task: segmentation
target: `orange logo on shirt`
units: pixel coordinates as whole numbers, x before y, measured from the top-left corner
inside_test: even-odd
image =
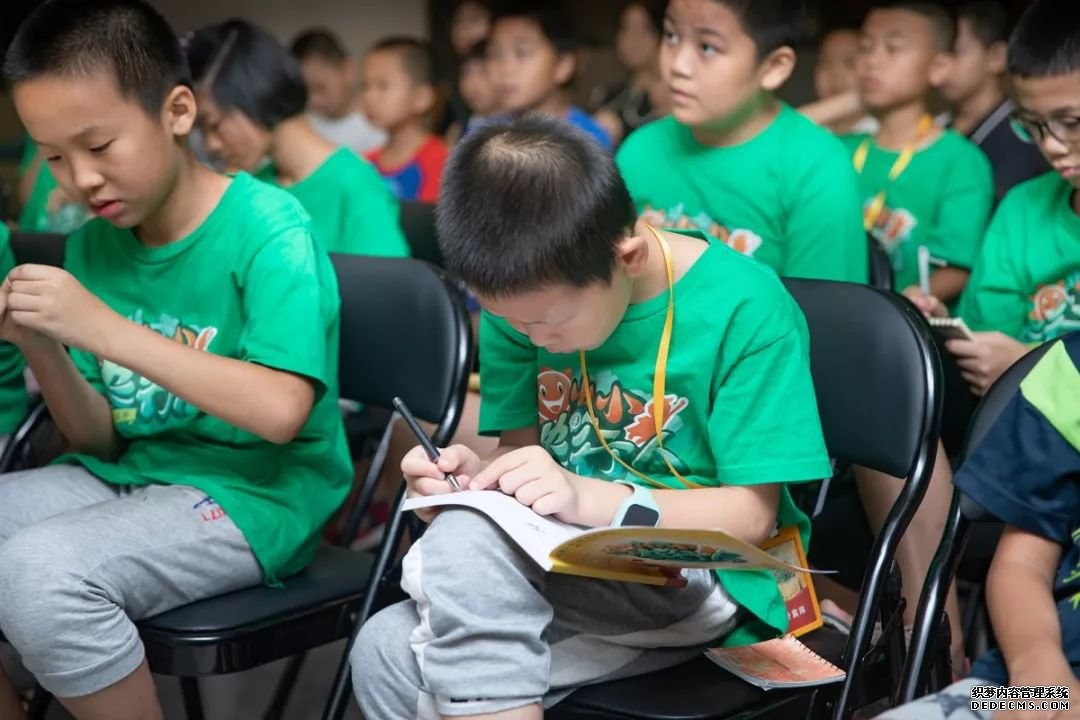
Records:
[[[543,369],[537,377],[537,386],[538,394],[537,401],[539,414],[542,420],[554,421],[569,408],[571,388],[571,373],[569,369],[562,371]]]
[[[1040,286],[1031,298],[1032,308],[1028,316],[1028,321],[1020,336],[1020,341],[1029,343],[1050,341],[1070,332],[1080,330],[1080,270],[1056,282]]]
[[[1034,307],[1030,315],[1031,320],[1045,321],[1055,314],[1062,305],[1068,301],[1069,295],[1065,288],[1064,281],[1040,287],[1032,299]]]
[[[714,220],[703,212],[693,216],[685,214],[683,204],[665,211],[656,209],[646,204],[642,209],[641,216],[646,222],[656,227],[679,230],[700,230],[718,239],[741,254],[752,257],[763,244],[763,238],[749,229],[730,229]]]

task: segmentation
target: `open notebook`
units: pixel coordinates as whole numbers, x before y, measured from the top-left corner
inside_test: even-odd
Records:
[[[466,491],[434,496],[412,498],[402,506],[405,510],[451,505],[468,506],[486,514],[539,565],[547,571],[579,576],[656,585],[683,586],[686,582],[682,575],[683,569],[768,570],[785,574],[815,572],[774,557],[770,553],[716,530],[680,530],[640,527],[586,529],[539,515],[501,491]]]
[[[808,687],[842,681],[846,673],[813,651],[799,640],[790,635],[742,647],[708,649],[705,654],[712,661],[745,681],[765,690]]]

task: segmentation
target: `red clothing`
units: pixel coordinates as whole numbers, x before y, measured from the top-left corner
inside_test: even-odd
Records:
[[[448,148],[440,138],[431,134],[420,147],[412,159],[395,167],[386,166],[381,162],[382,148],[365,154],[365,158],[372,163],[389,184],[395,195],[402,200],[416,200],[433,203],[437,200],[443,167],[449,154]]]

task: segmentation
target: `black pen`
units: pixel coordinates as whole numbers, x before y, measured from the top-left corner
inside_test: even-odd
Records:
[[[395,397],[392,402],[395,408],[414,434],[432,462],[436,462],[440,456],[438,451],[406,405],[400,397]],[[463,489],[453,474],[446,472],[445,478],[455,492]]]

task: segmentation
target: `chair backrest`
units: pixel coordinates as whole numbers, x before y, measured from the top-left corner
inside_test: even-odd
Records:
[[[879,289],[889,291],[893,290],[893,268],[888,253],[878,240],[867,232],[869,267],[869,284]]]
[[[977,408],[970,424],[963,453],[964,459],[981,443],[1006,406],[1018,392],[1022,381],[1054,343],[1048,342],[1034,349],[1011,366],[991,387]],[[960,511],[969,521],[996,521],[995,517],[988,513],[978,504],[965,495],[960,494]]]
[[[926,323],[906,298],[858,284],[785,278],[784,283],[805,314],[811,335],[811,366],[824,434],[830,456],[903,478],[911,473],[926,433],[937,425],[940,364]]]
[[[35,264],[62,267],[64,263],[66,244],[66,236],[55,233],[40,233],[20,231],[12,231],[10,241],[16,264]]]
[[[400,396],[418,418],[454,427],[466,392],[472,351],[472,338],[464,297],[458,285],[429,264],[413,259],[381,258],[332,254],[342,300],[340,369],[341,397],[389,409],[395,396]]]
[[[408,243],[413,257],[430,263],[440,268],[444,267],[444,259],[437,241],[434,204],[415,201],[401,201],[401,227]]]

